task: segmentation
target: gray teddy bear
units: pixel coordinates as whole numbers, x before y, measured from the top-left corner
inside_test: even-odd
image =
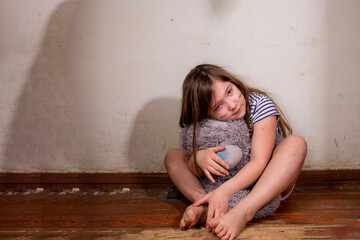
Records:
[[[202,180],[203,185],[206,192],[210,192],[214,190],[229,179],[238,173],[240,169],[248,163],[250,159],[250,150],[251,144],[249,130],[246,123],[243,119],[224,122],[213,119],[206,119],[196,124],[196,131],[196,149],[199,150],[217,146],[226,146],[225,150],[217,153],[230,167],[228,176],[222,177],[212,175],[216,183],[212,183],[205,175]],[[181,129],[180,134],[180,144],[183,150],[184,150],[192,155],[193,130],[193,126],[191,125]],[[280,195],[265,206],[256,213],[255,218],[264,217],[273,214],[280,204]],[[229,200],[229,206],[228,210],[232,209],[239,201],[249,194],[251,188],[239,191],[231,196]]]

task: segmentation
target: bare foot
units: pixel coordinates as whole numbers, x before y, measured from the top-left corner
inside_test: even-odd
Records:
[[[207,227],[212,228],[214,233],[222,240],[232,240],[236,238],[245,226],[253,217],[248,216],[242,211],[232,211],[235,209],[233,209],[228,212],[222,216],[220,217],[208,219],[206,223]]]
[[[183,230],[187,230],[185,229],[191,228],[197,225],[198,224],[205,223],[207,211],[207,206],[199,205],[201,206],[196,207],[192,205],[191,205],[187,207],[184,213],[180,222],[180,228]]]

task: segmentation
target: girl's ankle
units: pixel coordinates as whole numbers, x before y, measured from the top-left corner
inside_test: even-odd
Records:
[[[245,218],[247,222],[250,222],[254,217],[256,213],[256,211],[254,212],[246,212],[245,214]]]
[[[246,206],[244,205],[246,204],[242,205],[241,209],[239,209],[239,214],[241,214],[243,218],[246,218],[244,219],[248,222],[251,221],[254,217],[257,211],[256,210],[252,210],[253,208],[253,206],[252,205]]]

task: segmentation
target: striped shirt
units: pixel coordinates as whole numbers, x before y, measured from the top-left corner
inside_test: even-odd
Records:
[[[250,117],[254,127],[258,122],[270,116],[277,115],[279,115],[273,102],[266,96],[258,93],[252,92],[249,97],[249,102],[251,110],[251,112]]]

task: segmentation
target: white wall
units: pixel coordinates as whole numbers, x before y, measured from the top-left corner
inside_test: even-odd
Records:
[[[190,69],[196,65],[205,62],[219,64],[242,76],[253,85],[273,93],[287,113],[296,134],[302,135],[308,140],[309,152],[304,169],[341,169],[360,168],[360,99],[358,95],[360,88],[360,2],[355,0],[336,1],[332,0],[278,0],[274,1],[206,0],[126,0],[83,1],[45,0],[1,0],[0,8],[0,172],[159,172],[165,170],[162,161],[167,150],[177,146],[178,122],[182,80]]]

